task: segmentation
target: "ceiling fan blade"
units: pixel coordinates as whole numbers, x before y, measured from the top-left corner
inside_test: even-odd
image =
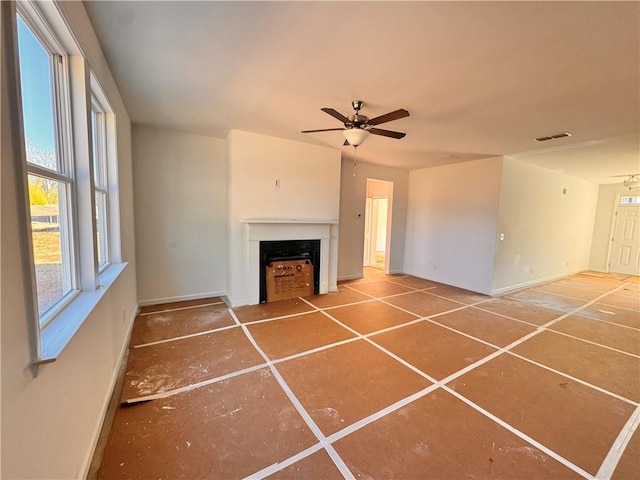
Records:
[[[399,119],[406,117],[410,115],[408,111],[404,109],[398,109],[398,110],[379,116],[369,120],[368,123],[370,125],[377,125]]]
[[[398,139],[405,137],[406,133],[387,130],[375,128],[372,128],[368,130],[372,134],[384,136],[393,138]]]
[[[342,127],[343,128],[339,128],[321,129],[309,130],[301,131],[301,133],[314,133],[318,132],[335,131],[341,131],[346,129]]]
[[[341,121],[343,123],[349,123],[349,119],[332,108],[325,107],[320,109],[322,110],[322,111]]]

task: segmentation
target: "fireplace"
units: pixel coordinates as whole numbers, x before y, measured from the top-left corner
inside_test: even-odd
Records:
[[[230,270],[228,298],[231,306],[252,305],[259,304],[265,300],[261,295],[261,279],[265,273],[264,266],[261,261],[261,244],[265,242],[314,241],[320,244],[318,253],[309,253],[310,258],[317,255],[313,260],[314,280],[314,292],[321,294],[337,290],[337,220],[314,219],[256,218],[247,218],[242,220],[246,243],[239,243],[230,248],[237,248],[238,267]],[[285,256],[290,252],[284,250]]]
[[[298,260],[308,262],[313,266],[313,293],[318,294],[320,290],[320,239],[314,239],[312,240],[292,240],[260,241],[260,262],[259,266],[260,270],[260,296],[259,300],[261,304],[267,301],[267,292],[266,269],[272,262],[293,261]]]

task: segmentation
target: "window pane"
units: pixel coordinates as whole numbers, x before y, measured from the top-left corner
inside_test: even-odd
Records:
[[[97,186],[100,186],[101,184],[99,177],[99,158],[98,151],[99,153],[98,142],[98,127],[97,114],[92,108],[91,113],[92,141],[92,148],[94,171],[94,181]]]
[[[92,131],[92,140],[94,176],[95,185],[100,188],[106,188],[106,130],[105,114],[96,110],[92,109],[91,113]]]
[[[33,175],[28,175],[33,249],[36,279],[38,306],[40,317],[72,290],[71,263],[69,257],[69,251],[65,246],[69,244],[67,205],[68,195],[66,184],[50,179]]]
[[[21,77],[22,100],[24,127],[26,143],[26,157],[28,162],[59,172],[59,163],[56,159],[52,70],[51,66],[52,56],[44,47],[19,15],[17,18],[18,32],[19,61]]]
[[[96,217],[98,256],[98,264],[101,268],[109,262],[107,235],[107,202],[106,193],[101,191],[96,191]]]
[[[98,249],[98,265],[100,270],[110,262],[109,246],[108,201],[106,171],[106,129],[105,114],[97,109],[96,105],[96,100],[92,98],[92,108],[91,112],[92,134],[93,163],[95,187],[96,219],[96,241]]]

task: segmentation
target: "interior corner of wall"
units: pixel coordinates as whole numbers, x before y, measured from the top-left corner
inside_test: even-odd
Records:
[[[250,303],[247,299],[233,299],[230,294],[227,293],[225,296],[226,301],[225,302],[229,307],[230,308],[235,308],[247,305]]]

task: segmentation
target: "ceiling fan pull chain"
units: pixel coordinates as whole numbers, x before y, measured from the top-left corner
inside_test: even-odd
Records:
[[[354,178],[356,176],[357,158],[357,146],[354,146],[354,161],[353,170],[353,174]]]

